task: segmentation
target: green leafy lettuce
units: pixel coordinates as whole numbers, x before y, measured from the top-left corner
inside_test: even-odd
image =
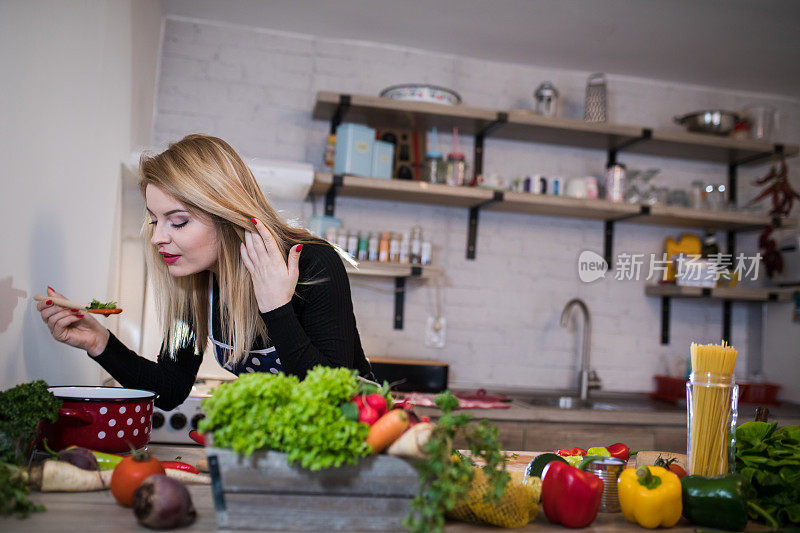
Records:
[[[340,407],[358,392],[356,370],[318,366],[308,372],[302,383],[296,377],[283,374],[255,373],[244,375],[215,389],[212,396],[203,400],[202,405],[207,417],[199,423],[199,432],[213,432],[215,446],[229,448],[247,457],[257,450],[271,449],[286,452],[289,461],[312,470],[340,466],[344,463],[353,463],[370,452],[365,440],[370,428],[366,425],[347,418]]]
[[[755,503],[776,519],[781,525],[792,524],[800,524],[800,426],[787,426],[777,429],[777,423],[755,422],[746,422],[736,429],[736,444],[737,472],[741,474],[747,482],[747,498]],[[756,514],[751,512],[751,518],[756,519],[761,518]]]

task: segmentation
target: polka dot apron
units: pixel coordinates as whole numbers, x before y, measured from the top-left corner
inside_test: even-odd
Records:
[[[208,324],[209,339],[213,346],[215,357],[222,368],[229,371],[238,376],[243,373],[264,372],[268,372],[276,374],[282,371],[282,365],[274,346],[269,348],[253,350],[248,351],[247,356],[235,364],[225,362],[234,348],[228,344],[217,341],[213,338],[212,318],[214,307],[214,302],[213,279],[211,279],[209,285],[209,301]]]

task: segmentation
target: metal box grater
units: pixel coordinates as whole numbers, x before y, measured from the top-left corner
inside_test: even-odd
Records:
[[[607,103],[606,82],[604,74],[600,73],[595,73],[588,77],[587,83],[584,114],[584,121],[589,122],[607,122]]]

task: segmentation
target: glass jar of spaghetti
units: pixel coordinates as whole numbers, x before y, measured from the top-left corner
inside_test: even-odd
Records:
[[[686,385],[687,395],[687,465],[689,475],[712,476],[723,475],[735,470],[735,429],[737,416],[738,386],[732,373],[692,372]]]

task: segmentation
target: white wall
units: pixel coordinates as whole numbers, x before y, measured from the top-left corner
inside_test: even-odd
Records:
[[[580,250],[602,251],[602,222],[487,212],[481,213],[476,261],[465,261],[467,209],[341,198],[336,213],[351,229],[403,231],[419,222],[435,245],[435,262],[446,267],[447,283],[444,293],[448,343],[444,350],[424,347],[424,324],[433,307],[433,289],[413,283],[406,297],[405,330],[392,330],[392,282],[352,280],[355,309],[366,354],[439,359],[451,364],[451,382],[458,385],[508,387],[567,387],[574,378],[576,337],[557,325],[562,307],[573,296],[585,298],[594,316],[592,359],[607,390],[650,391],[652,374],[663,371],[667,358],[688,355],[689,342],[718,342],[722,333],[721,303],[673,301],[670,346],[660,346],[660,300],[644,297],[643,282],[609,280],[589,285],[580,283],[575,272]],[[457,89],[469,105],[499,108],[532,107],[531,93],[542,80],[549,79],[561,90],[564,116],[580,117],[587,73],[498,63],[361,42],[333,40],[246,27],[167,17],[160,74],[154,142],[171,142],[192,131],[221,135],[247,156],[309,161],[319,166],[329,124],[310,119],[315,93],[320,90],[375,94],[388,85],[411,81],[437,84]],[[652,80],[608,75],[610,115],[614,122],[670,128],[672,115],[713,106],[736,109],[753,102],[770,103],[780,109],[785,127],[780,140],[800,142],[800,101],[704,87],[684,86]],[[510,176],[538,173],[568,177],[602,174],[606,154],[600,152],[488,139],[484,170]],[[688,186],[693,179],[725,183],[727,168],[721,165],[622,154],[621,159],[632,168],[661,167],[661,184],[673,187]],[[664,237],[683,233],[680,229],[617,224],[615,252],[660,253]],[[733,343],[741,348],[741,369],[745,368],[748,323],[746,309],[736,304],[733,316]],[[739,196],[746,200],[756,193],[748,181],[766,171],[763,167],[741,170]],[[800,394],[797,364],[791,374],[767,374],[767,378],[783,383],[792,395]],[[796,345],[800,327],[796,324],[776,342],[788,348]],[[311,216],[312,204],[287,207],[288,215]],[[755,251],[754,235],[739,238],[739,251]],[[472,138],[462,140],[470,160]],[[442,147],[450,147],[450,137],[442,136]],[[314,207],[319,214],[323,206],[318,198]]]
[[[148,143],[152,126],[152,106],[162,8],[157,0],[67,2],[58,1],[0,2],[0,117],[0,159],[3,163],[0,210],[3,214],[0,261],[0,389],[27,380],[41,378],[52,384],[99,384],[101,369],[84,353],[55,342],[40,319],[31,296],[45,291],[48,284],[75,300],[110,297],[116,283],[115,248],[118,244],[120,162],[126,161],[133,145]]]

